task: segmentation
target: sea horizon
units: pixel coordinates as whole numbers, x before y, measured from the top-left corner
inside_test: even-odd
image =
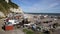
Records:
[[[24,14],[29,14],[40,15],[49,15],[60,16],[60,13],[26,13]]]

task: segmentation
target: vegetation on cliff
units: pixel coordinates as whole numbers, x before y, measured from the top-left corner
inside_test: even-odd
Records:
[[[0,11],[4,13],[5,15],[9,13],[10,12],[12,12],[8,9],[13,8],[18,8],[18,6],[14,3],[10,1],[12,0],[9,0],[9,3],[8,3],[4,0],[0,0]]]

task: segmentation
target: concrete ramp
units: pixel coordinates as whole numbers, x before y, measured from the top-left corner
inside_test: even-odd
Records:
[[[20,29],[15,29],[17,30],[5,31],[0,31],[0,34],[24,34],[24,32]]]

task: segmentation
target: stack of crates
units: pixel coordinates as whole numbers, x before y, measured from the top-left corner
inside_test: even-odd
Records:
[[[5,30],[13,30],[14,29],[13,25],[6,25],[5,28]]]

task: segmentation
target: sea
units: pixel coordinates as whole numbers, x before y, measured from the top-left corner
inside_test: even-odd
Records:
[[[60,16],[60,13],[26,13],[28,14],[39,15],[51,15],[56,16]]]

